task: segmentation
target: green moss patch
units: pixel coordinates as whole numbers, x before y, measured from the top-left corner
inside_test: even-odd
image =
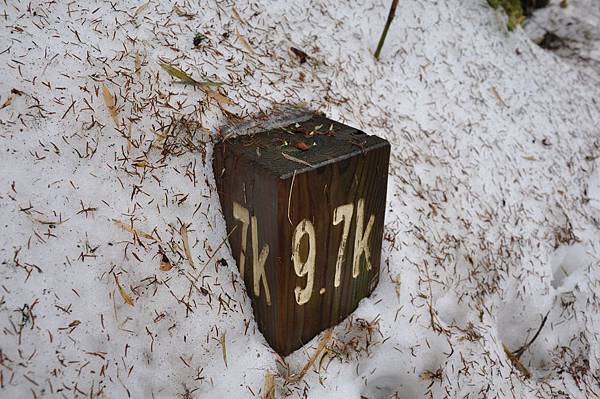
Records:
[[[522,23],[525,18],[523,11],[523,8],[521,0],[488,0],[489,5],[495,9],[502,7],[505,11],[508,17],[507,27],[509,31],[513,31],[516,27]]]

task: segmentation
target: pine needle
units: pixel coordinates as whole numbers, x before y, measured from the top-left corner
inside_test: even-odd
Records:
[[[103,98],[105,104],[109,111],[109,113],[115,124],[117,126],[119,125],[118,118],[118,111],[116,107],[116,103],[115,99],[105,84],[102,84],[102,88]]]
[[[137,75],[138,79],[141,77],[141,73],[142,59],[140,54],[139,51],[136,51],[134,62],[134,72]]]
[[[180,234],[182,238],[184,249],[185,254],[189,262],[193,269],[196,269],[190,248],[189,241],[187,226],[186,224],[183,224],[180,230]]]
[[[132,227],[132,226],[121,221],[116,219],[112,219],[113,222],[123,230],[138,235],[136,236],[156,241],[159,241],[151,235],[145,232]]]
[[[162,62],[158,64],[170,75],[178,79],[180,83],[189,84],[196,86],[207,87],[211,87],[220,86],[221,83],[208,80],[200,82],[191,77],[191,76],[182,70],[177,67],[167,63]]]
[[[130,150],[131,152],[132,144],[131,138],[132,128],[132,124],[131,121],[128,128],[127,139],[127,153],[129,154]]]
[[[281,152],[282,156],[287,159],[291,161],[305,165],[311,167],[313,167],[314,166],[305,161],[290,155],[283,152]]]
[[[118,288],[119,292],[126,304],[127,304],[133,307],[134,303],[132,299],[126,292],[122,286],[120,284],[116,275],[114,275],[115,281]]]
[[[227,362],[227,354],[225,338],[226,333],[224,331],[220,338],[220,343],[221,345],[223,358],[225,365],[226,369],[228,367]]]
[[[303,378],[319,357],[325,348],[330,339],[332,338],[333,330],[331,327],[327,331],[313,354],[300,372],[300,373],[293,375],[289,376],[287,380],[293,383],[297,382],[303,379]]]
[[[522,363],[518,357],[512,352],[510,350],[505,344],[502,344],[503,346],[504,351],[514,367],[522,373],[525,378],[530,378],[531,375],[529,371]]]

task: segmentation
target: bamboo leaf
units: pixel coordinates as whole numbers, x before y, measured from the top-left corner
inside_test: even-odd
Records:
[[[249,43],[243,36],[238,33],[237,32],[238,39],[243,46],[247,51],[248,52],[252,54],[255,54],[255,52],[251,45]]]
[[[126,304],[127,304],[133,307],[134,303],[132,299],[127,293],[125,290],[120,284],[116,275],[114,275],[115,281],[118,288],[119,292]]]
[[[263,399],[274,399],[275,397],[275,380],[274,375],[269,371],[271,370],[267,370],[265,376],[263,391]]]
[[[119,220],[113,218],[113,222],[123,230],[137,235],[138,237],[142,237],[151,240],[158,241],[153,236],[143,231],[136,229],[129,225]]]
[[[227,362],[227,353],[225,339],[225,331],[222,336],[221,334],[220,340],[220,344],[221,344],[223,358],[225,365],[226,369],[228,367]]]
[[[140,54],[138,50],[135,55],[134,64],[134,74],[135,72],[137,76],[139,79],[141,75],[142,59]]]
[[[182,83],[187,84],[204,87],[209,87],[220,86],[221,83],[208,80],[200,82],[191,77],[191,76],[182,70],[177,67],[167,63],[162,62],[158,64],[169,74],[177,79]]]
[[[510,350],[505,344],[502,344],[503,346],[504,351],[508,358],[511,362],[514,367],[522,373],[525,378],[530,378],[531,375],[528,369],[523,365],[518,356],[517,356],[512,352]]]
[[[195,266],[190,248],[189,241],[187,226],[188,225],[184,224],[181,226],[180,233],[182,238],[184,249],[185,254],[191,266],[195,269]]]
[[[150,2],[150,0],[146,0],[146,1],[139,5],[135,11],[133,15],[134,18],[138,16],[140,14],[146,9]]]
[[[232,100],[227,97],[227,96],[223,95],[216,90],[215,90],[208,88],[205,91],[207,95],[215,100],[219,105],[223,106],[228,105],[232,105],[234,104]]]
[[[112,94],[110,92],[108,88],[105,84],[102,84],[102,89],[103,99],[111,117],[116,125],[118,126],[119,125],[118,120],[118,111],[116,107],[116,101]]]

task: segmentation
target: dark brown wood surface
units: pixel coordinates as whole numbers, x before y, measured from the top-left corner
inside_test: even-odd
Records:
[[[521,0],[524,15],[529,16],[531,16],[533,12],[537,9],[545,7],[549,4],[549,0]]]
[[[280,354],[286,355],[300,347],[326,328],[338,323],[355,309],[359,301],[370,294],[378,282],[386,197],[389,149],[387,141],[333,121],[321,115],[316,115],[309,120],[249,136],[241,136],[218,143],[215,147],[214,171],[228,232],[234,230],[229,239],[234,258],[240,264],[244,224],[234,216],[233,202],[255,219],[258,253],[267,245],[269,253],[265,263],[266,284],[269,288],[270,304],[266,302],[266,293],[262,281],[257,296],[254,287],[252,222],[247,228],[244,273],[243,277],[259,328],[271,346]],[[343,262],[337,262],[345,228],[347,233]],[[358,262],[354,262],[354,250],[365,243],[368,249],[362,252]],[[295,229],[302,233],[297,234],[296,267],[293,260]],[[340,266],[339,286],[335,286],[336,265]],[[372,224],[367,240],[362,240],[370,220]],[[314,275],[312,289],[307,289],[309,274]],[[315,262],[301,267],[313,253]],[[341,219],[342,209],[352,213]],[[313,249],[309,244],[309,235],[315,240]],[[296,293],[297,287],[304,295],[301,299]],[[303,232],[313,226],[314,233]],[[353,276],[355,266],[360,273]],[[372,268],[367,268],[367,256]],[[364,215],[361,225],[359,215]],[[357,227],[360,234],[356,240]]]

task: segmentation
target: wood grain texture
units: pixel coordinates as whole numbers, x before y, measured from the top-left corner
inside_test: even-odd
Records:
[[[302,346],[323,330],[338,323],[354,310],[361,299],[370,294],[378,282],[386,197],[387,178],[390,148],[387,141],[331,120],[321,115],[315,115],[313,119],[249,136],[242,136],[216,144],[214,163],[215,178],[228,231],[237,228],[228,240],[239,267],[242,239],[242,223],[233,216],[233,202],[238,203],[256,218],[258,247],[270,246],[265,268],[271,303],[267,305],[264,290],[256,297],[254,289],[251,228],[248,228],[244,280],[259,328],[271,346],[280,354],[286,355]],[[303,227],[314,228],[314,248],[310,248],[307,233],[299,235],[296,269],[293,260],[293,243],[295,230]],[[340,264],[340,284],[336,287],[334,281],[345,223],[349,223],[344,259]],[[354,255],[372,217],[372,225],[366,243],[368,251],[362,254],[355,266]],[[309,273],[298,267],[308,259],[310,251],[314,251],[314,273]],[[346,211],[351,210],[350,219],[341,220],[341,210],[335,210],[346,204]],[[308,301],[300,304],[295,288],[303,289]],[[314,277],[312,290],[306,289],[310,274]],[[357,266],[360,273],[353,278],[353,269]],[[367,255],[372,267],[367,269]],[[363,215],[362,227],[359,218],[359,213]],[[336,211],[339,221],[334,223]]]

